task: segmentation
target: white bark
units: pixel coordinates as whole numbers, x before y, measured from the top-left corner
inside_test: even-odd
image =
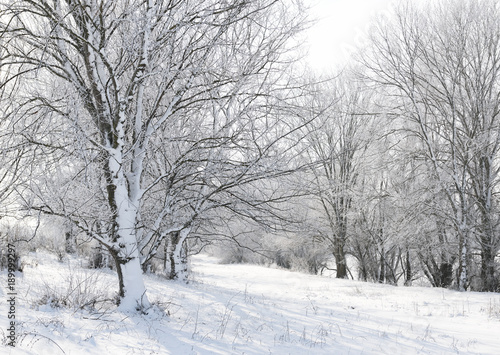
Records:
[[[136,233],[136,222],[138,211],[138,206],[131,201],[125,178],[123,172],[122,147],[120,143],[117,149],[110,149],[109,168],[113,178],[115,188],[115,192],[117,237],[113,245],[115,251],[118,258],[117,267],[121,268],[121,273],[123,293],[120,303],[120,309],[127,311],[146,309],[150,306],[146,293],[146,289],[144,284]],[[120,125],[117,131],[123,134],[123,130]]]
[[[187,281],[188,276],[188,272],[187,255],[183,255],[187,250],[183,250],[186,239],[189,235],[191,228],[182,229],[179,233],[178,240],[170,245],[170,249],[171,267],[174,267],[170,271],[173,278],[184,281]]]

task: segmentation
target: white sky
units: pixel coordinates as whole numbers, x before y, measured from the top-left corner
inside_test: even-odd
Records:
[[[307,36],[309,44],[309,52],[308,61],[311,66],[318,71],[332,69],[336,67],[344,65],[347,61],[350,52],[359,41],[367,32],[370,18],[388,11],[394,0],[308,0],[308,3],[312,4],[311,13],[312,17],[320,20],[308,31]]]

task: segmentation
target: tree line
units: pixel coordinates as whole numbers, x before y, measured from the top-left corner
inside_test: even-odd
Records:
[[[186,278],[189,255],[209,247],[222,249],[234,262],[262,258],[290,268],[295,261],[314,274],[333,265],[337,277],[410,285],[417,277],[425,277],[435,287],[455,286],[461,290],[498,291],[500,246],[498,210],[499,89],[498,85],[500,22],[497,1],[441,1],[420,7],[406,3],[394,8],[394,13],[375,23],[365,47],[353,60],[353,65],[332,76],[314,76],[299,59],[300,34],[309,24],[302,1],[252,0],[211,1],[157,0],[98,1],[94,0],[2,1],[0,28],[1,142],[0,193],[2,216],[23,215],[35,220],[51,218],[64,226],[69,251],[91,240],[111,260],[119,282],[119,303],[122,310],[144,310],[150,306],[142,276],[144,272],[159,272],[170,278]]]

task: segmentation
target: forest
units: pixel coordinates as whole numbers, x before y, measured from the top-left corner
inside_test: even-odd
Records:
[[[337,278],[403,286],[425,285],[462,291],[500,292],[500,2],[496,0],[400,2],[389,15],[373,20],[369,35],[347,65],[332,73],[316,73],[304,63],[303,32],[313,23],[302,0],[36,0],[1,0],[0,5],[0,262],[3,269],[13,259],[6,254],[15,249],[15,266],[22,271],[25,255],[44,248],[62,259],[73,254],[86,261],[88,268],[113,270],[119,288],[115,303],[122,312],[144,312],[151,307],[144,274],[190,282],[190,260],[201,252],[216,256],[226,263],[254,263],[320,275],[328,272]]]

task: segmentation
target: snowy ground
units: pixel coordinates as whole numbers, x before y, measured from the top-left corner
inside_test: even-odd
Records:
[[[101,302],[101,297],[111,297],[116,291],[116,279],[112,272],[98,272],[81,268],[78,260],[59,262],[51,255],[39,254],[25,268],[25,272],[17,277],[16,311],[18,347],[0,349],[0,353],[19,354],[124,354],[246,354],[250,355],[279,354],[500,354],[500,293],[461,293],[449,290],[413,287],[408,288],[340,280],[250,265],[220,265],[214,257],[198,256],[193,259],[194,280],[188,285],[177,282],[169,282],[157,277],[147,277],[146,282],[150,299],[168,312],[166,316],[159,309],[145,316],[131,316],[111,311],[109,301]],[[0,292],[1,336],[5,345],[7,325],[7,295],[3,286]],[[89,294],[97,297],[94,307],[99,311],[75,310],[75,304],[84,304],[91,299]],[[3,271],[2,282],[6,283],[6,275]]]

